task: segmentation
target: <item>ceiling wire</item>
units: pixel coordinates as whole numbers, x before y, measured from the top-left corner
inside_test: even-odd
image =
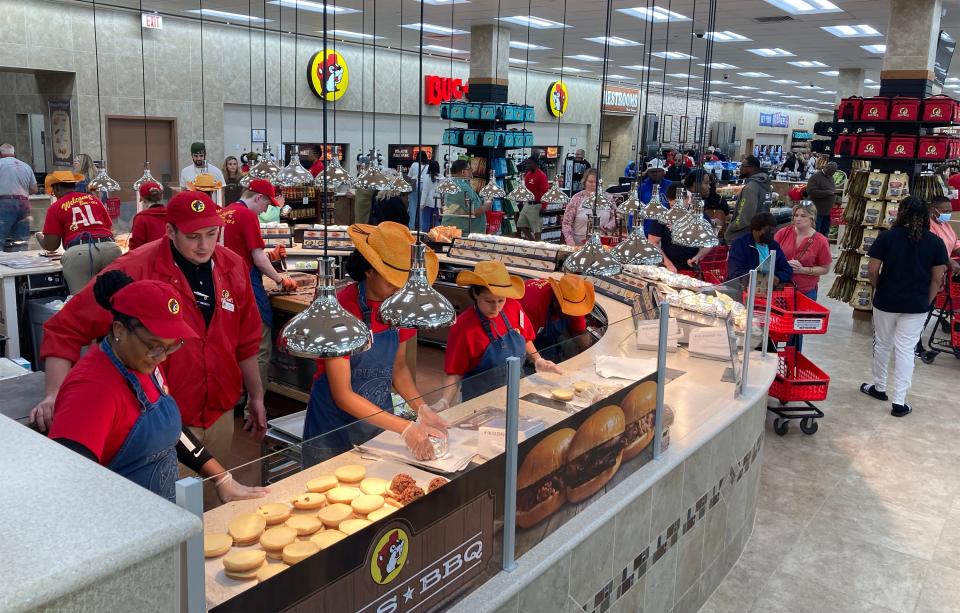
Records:
[[[606,19],[603,62],[603,66],[601,83],[600,112],[598,129],[597,166],[597,181],[595,189],[595,193],[600,190],[600,184],[602,160],[602,144],[604,121],[603,107],[607,82],[612,12],[611,0],[607,0]],[[597,200],[595,196],[593,199],[593,214],[597,215]]]
[[[563,83],[564,62],[565,58],[564,54],[565,50],[565,38],[566,26],[561,31],[560,69],[559,83]],[[558,165],[560,165],[559,153],[560,149],[560,128],[563,111],[561,102],[561,107],[558,111],[557,120],[557,151]],[[567,14],[567,0],[564,0],[563,14],[562,23],[566,24]],[[527,58],[528,62],[527,65],[529,68],[529,48]],[[552,91],[547,94],[552,97]]]
[[[144,140],[144,161],[147,162],[149,157],[146,102],[146,82],[145,75],[144,42],[144,28],[141,20],[140,33],[141,67],[143,100],[143,118]],[[143,1],[139,0],[139,9],[141,16],[143,13]]]
[[[671,19],[668,17],[666,24],[666,29],[664,47],[663,69],[664,77],[664,82],[661,86],[660,95],[661,99],[660,112],[661,121],[664,116],[666,89],[667,67],[669,52],[669,43],[670,25]],[[668,8],[667,6],[668,15],[672,13],[672,0],[668,0]],[[672,142],[672,124],[670,130],[670,134],[667,135],[666,142]]]
[[[638,178],[641,174],[640,163],[643,156],[641,154],[641,148],[645,146],[646,138],[646,118],[648,113],[650,70],[650,56],[652,44],[653,32],[653,25],[651,20],[645,20],[644,33],[644,44],[647,49],[647,58],[641,78],[642,82],[645,78],[644,89],[644,100],[641,106],[638,102],[638,119],[636,143],[635,157],[634,161]],[[647,0],[647,14],[650,14],[651,0]]]
[[[100,92],[99,69],[98,44],[97,23],[97,5],[96,0],[93,0],[92,4],[93,8],[93,23],[94,33],[95,55],[95,68],[97,92],[98,128],[100,144],[100,155],[101,165],[105,165],[104,152],[104,148],[103,144],[104,138],[102,120],[101,99]]]

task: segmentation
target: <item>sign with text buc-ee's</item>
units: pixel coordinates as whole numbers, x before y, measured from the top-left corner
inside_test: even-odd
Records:
[[[759,126],[766,127],[787,128],[789,125],[789,115],[782,113],[759,113]]]
[[[349,84],[349,68],[343,56],[337,50],[317,51],[311,58],[308,67],[308,82],[312,91],[320,98],[324,98],[328,101],[335,101],[342,97],[348,88]]]
[[[469,85],[459,78],[454,78],[442,77],[434,75],[424,75],[424,103],[433,106],[453,100],[459,100],[467,97],[469,89]]]
[[[608,84],[604,89],[602,109],[604,113],[623,114],[636,114],[639,110],[639,102],[640,90],[636,88]]]

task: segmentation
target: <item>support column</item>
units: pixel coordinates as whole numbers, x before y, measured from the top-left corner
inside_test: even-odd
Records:
[[[837,88],[836,101],[838,105],[841,99],[856,96],[863,96],[863,90],[865,75],[865,70],[862,68],[840,68],[837,80]]]
[[[939,34],[943,0],[890,0],[890,14],[887,28],[886,47],[881,74],[881,84],[880,95],[885,96],[903,95],[925,97],[933,94],[935,56]]]
[[[476,102],[494,102],[503,103],[507,102],[509,74],[510,30],[493,25],[479,25],[471,27],[469,92],[469,100]]]

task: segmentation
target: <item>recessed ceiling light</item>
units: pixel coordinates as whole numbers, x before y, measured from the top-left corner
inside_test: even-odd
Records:
[[[771,80],[772,83],[780,84],[793,85],[799,84],[799,82],[794,80],[784,79],[778,79],[776,80]]]
[[[689,21],[689,18],[681,14],[659,7],[645,8],[647,7],[636,7],[632,8],[627,8],[617,9],[619,12],[652,22],[664,22]]]
[[[422,23],[422,31],[435,34],[448,35],[467,34],[467,31],[426,23]],[[413,30],[420,31],[421,27],[421,23],[416,23],[404,24],[399,27]]]
[[[822,101],[815,99],[814,99],[803,99],[804,102],[816,102],[818,103]]]
[[[553,68],[553,70],[574,73],[588,73],[592,71],[585,69],[581,69],[573,67],[566,66],[562,68],[558,67]]]
[[[820,68],[827,67],[827,65],[819,61],[801,60],[799,61],[788,61],[787,63],[794,66],[804,68]]]
[[[669,73],[665,76],[676,78],[682,78],[684,79],[689,78],[694,78],[699,79],[699,76],[686,73]]]
[[[751,39],[731,31],[720,31],[716,32],[709,32],[705,34],[705,37],[714,41],[715,42],[742,42],[751,41]]]
[[[840,71],[836,70],[829,70],[827,71],[819,71],[819,75],[820,74],[827,76],[838,76]]]
[[[770,101],[770,99],[764,98],[754,98],[753,101],[756,102],[766,102]]]
[[[650,67],[643,65],[637,64],[632,65],[625,65],[621,67],[623,68],[633,70],[643,71],[644,70],[660,71],[663,69],[658,68]]]
[[[673,51],[667,51],[663,52],[655,52],[651,55],[661,58],[672,60],[697,59],[695,56],[692,56],[685,53]]]
[[[261,23],[273,21],[271,20],[244,14],[236,13],[211,9],[192,9],[187,11],[188,12],[208,17],[217,17],[230,20],[237,21]]]
[[[526,43],[519,41],[511,40],[510,45],[511,48],[526,50],[547,50],[552,48],[544,46],[534,44]]]
[[[760,93],[766,95],[775,95],[779,96],[783,94],[780,92],[775,91],[771,90],[765,90],[758,93]]]
[[[796,86],[796,88],[804,90],[822,90],[823,88],[819,86],[811,84],[809,85],[800,85]]]
[[[838,93],[834,90],[822,90],[817,92],[818,95],[828,95],[834,94]]]
[[[420,48],[424,50],[447,54],[466,54],[470,51],[432,44],[430,45],[425,45]]]
[[[270,0],[268,4],[278,5],[282,7],[300,9],[312,12],[324,12],[324,4],[321,2],[306,0]],[[329,3],[326,8],[326,14],[348,14],[361,12],[357,9],[340,6]]]
[[[739,95],[733,95],[729,96],[732,98],[741,99],[746,99],[750,97],[751,96],[741,95],[737,94]]]
[[[752,72],[741,72],[737,74],[745,77],[756,78],[767,78],[773,75],[761,72],[756,72],[750,71]]]
[[[709,83],[713,85],[729,85],[729,82],[725,80],[710,80]]]
[[[621,47],[638,46],[642,43],[628,39],[615,36],[610,37],[599,36],[586,38],[585,40],[601,44],[607,43],[611,46]]]
[[[791,14],[798,15],[806,15],[836,12],[842,12],[842,10],[832,3],[827,0],[765,0],[766,2]]]
[[[371,34],[363,33],[340,29],[336,29],[334,30],[329,30],[328,35],[336,37],[350,38],[360,40],[377,40],[385,38],[381,36],[375,36]]]
[[[470,0],[416,0],[429,5],[438,5],[442,6],[444,5],[461,4],[470,3]]]
[[[532,15],[523,16],[522,14],[515,16],[498,18],[498,20],[536,29],[553,29],[569,27],[567,24],[537,17]]]
[[[881,86],[877,85],[864,85],[865,90],[866,89],[875,90],[879,90]]]
[[[821,29],[838,37],[845,38],[867,37],[882,36],[880,32],[868,25],[836,25],[834,26],[821,26]]]
[[[509,57],[509,62],[511,63],[523,65],[534,64],[539,63],[535,61],[530,61],[518,58]]]
[[[734,86],[734,89],[743,90],[757,90],[760,88],[749,86],[744,85],[740,85],[738,86]]]
[[[636,80],[631,77],[630,77],[623,75],[615,74],[608,75],[609,80],[610,79],[621,80],[627,80],[629,81]]]
[[[737,69],[738,67],[734,65],[726,63],[718,62],[712,62],[709,66],[713,69]],[[701,66],[706,67],[708,64],[700,63],[697,65]]]
[[[783,57],[794,56],[795,54],[781,48],[759,48],[755,49],[749,49],[746,51],[764,57]]]
[[[874,44],[872,45],[861,45],[860,47],[865,50],[871,53],[876,54],[884,54],[886,50],[886,44]]]
[[[603,62],[604,58],[596,56],[585,54],[579,54],[575,55],[568,55],[563,57],[571,59],[582,61],[595,62]]]

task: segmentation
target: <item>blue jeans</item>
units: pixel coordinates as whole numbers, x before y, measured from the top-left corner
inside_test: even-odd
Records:
[[[421,232],[427,232],[432,228],[437,225],[439,219],[437,207],[422,207],[420,210],[421,222]]]
[[[30,214],[29,201],[16,198],[0,198],[0,249],[3,248],[8,238],[15,240],[26,240],[29,235],[29,223],[27,219]]]
[[[818,215],[816,221],[816,230],[825,236],[828,236],[831,224],[829,215]]]
[[[417,213],[420,198],[419,197],[419,191],[415,190],[407,194],[408,198],[408,205],[409,221],[408,223],[409,229],[414,230],[415,228],[418,212]]]

